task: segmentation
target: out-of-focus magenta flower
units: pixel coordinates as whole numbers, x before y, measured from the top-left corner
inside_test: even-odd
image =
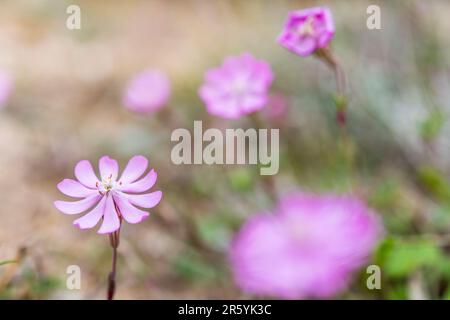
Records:
[[[7,102],[11,94],[13,86],[11,77],[5,72],[0,72],[0,108],[4,106]]]
[[[326,7],[316,7],[297,11],[293,11],[289,13],[284,29],[277,39],[277,42],[284,47],[301,56],[307,56],[315,52],[317,49],[326,47],[333,37],[335,30],[333,19],[330,10]]]
[[[135,77],[130,80],[123,97],[123,103],[130,110],[141,113],[150,113],[158,110],[166,105],[169,100],[171,92],[170,81],[164,73],[156,70],[149,70],[135,76]]]
[[[284,298],[323,298],[332,296],[344,289],[353,271],[363,265],[382,235],[382,227],[376,216],[363,202],[352,196],[327,195],[323,196],[300,193],[296,193],[283,197],[274,214],[262,214],[254,216],[244,225],[234,240],[230,249],[230,259],[237,284],[246,292]]]
[[[129,223],[135,224],[140,222],[150,214],[136,207],[152,208],[160,202],[162,195],[161,191],[141,194],[147,191],[156,183],[157,175],[153,169],[140,179],[148,167],[148,160],[143,156],[135,156],[130,159],[121,176],[118,178],[119,167],[117,161],[107,156],[103,156],[99,161],[99,168],[101,179],[97,178],[91,164],[88,160],[82,160],[75,166],[75,177],[79,180],[65,179],[58,184],[58,189],[66,195],[83,199],[75,202],[55,201],[54,205],[57,209],[66,214],[79,214],[91,210],[86,214],[72,223],[82,229],[94,228],[101,219],[103,220],[98,233],[103,234],[111,233],[119,229],[123,218]]]
[[[199,91],[199,95],[206,105],[207,110],[210,114],[225,118],[234,119],[262,109],[267,102],[268,96],[268,90],[273,80],[273,73],[268,63],[261,60],[256,60],[250,53],[245,53],[239,56],[227,57],[219,68],[210,69],[205,75],[205,81]]]

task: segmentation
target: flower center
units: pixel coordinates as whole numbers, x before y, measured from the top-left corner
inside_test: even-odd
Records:
[[[103,180],[99,183],[97,183],[97,188],[101,194],[103,194],[107,193],[112,190],[116,187],[116,182],[112,180],[112,175],[111,175],[105,179],[101,179]]]
[[[292,217],[284,221],[284,225],[286,232],[294,242],[298,244],[302,244],[302,245],[309,242],[310,236],[310,231],[312,227],[308,222],[303,219],[293,218]]]
[[[113,187],[112,181],[108,180],[110,181],[102,181],[102,184],[104,188],[107,191],[109,191],[114,188]]]
[[[315,32],[314,25],[314,19],[312,16],[308,16],[306,20],[299,28],[298,32],[303,36],[313,36]]]
[[[234,94],[239,95],[245,94],[247,90],[247,82],[242,79],[238,79],[233,83],[232,87],[232,91],[233,89]]]

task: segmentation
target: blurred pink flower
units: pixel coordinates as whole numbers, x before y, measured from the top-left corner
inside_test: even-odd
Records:
[[[123,218],[129,223],[138,223],[148,216],[148,212],[141,210],[135,207],[152,208],[160,202],[162,195],[161,191],[141,194],[151,188],[157,180],[157,173],[152,169],[143,178],[139,179],[147,169],[148,161],[144,156],[135,156],[130,159],[120,178],[118,179],[119,168],[117,161],[107,156],[103,156],[99,161],[100,181],[96,176],[90,162],[86,160],[79,161],[75,168],[75,177],[79,180],[65,179],[56,186],[63,193],[69,196],[83,199],[75,202],[55,201],[55,207],[63,213],[68,214],[79,214],[91,210],[86,214],[72,223],[82,229],[93,228],[103,218],[101,226],[97,233],[104,234],[111,233],[119,229]]]
[[[221,66],[207,71],[205,75],[205,81],[199,90],[199,95],[206,105],[207,110],[210,114],[225,118],[235,119],[247,114],[257,111],[263,108],[267,102],[269,88],[273,80],[273,73],[268,63],[262,60],[256,60],[250,53],[245,53],[239,56],[235,56],[226,58]]]
[[[284,29],[277,39],[277,42],[284,47],[301,56],[307,56],[315,52],[319,48],[325,48],[333,38],[335,29],[331,11],[326,7],[316,7],[297,11],[293,11],[289,13]]]
[[[11,78],[6,72],[1,72],[0,70],[0,108],[6,104],[11,94],[13,87],[12,79]]]
[[[150,113],[158,110],[167,104],[171,94],[170,82],[166,75],[159,71],[153,70],[149,70],[135,76],[135,77],[131,79],[124,94],[123,101],[124,105],[129,109],[135,112],[144,113]]]
[[[382,235],[382,227],[377,217],[363,202],[352,196],[327,195],[323,196],[299,193],[295,193],[282,198],[274,214],[262,214],[251,217],[236,236],[230,249],[230,259],[237,284],[246,292],[285,298],[323,298],[332,296],[344,289],[352,272],[364,264]]]

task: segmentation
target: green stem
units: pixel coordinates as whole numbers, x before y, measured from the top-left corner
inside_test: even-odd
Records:
[[[336,119],[340,127],[346,127],[347,95],[346,81],[346,77],[343,69],[329,48],[323,48],[316,51],[316,56],[327,64],[333,71],[335,76],[336,84],[336,96],[334,97],[337,110]]]
[[[347,87],[345,74],[340,64],[329,48],[321,48],[316,51],[316,56],[323,61],[333,70],[336,82],[336,93],[334,97],[334,101],[336,108],[336,121],[339,127],[339,134],[340,148],[342,148],[343,155],[348,166],[347,170],[351,173],[353,160],[353,144],[348,134],[347,123],[347,106],[348,102],[347,95]]]
[[[16,263],[19,261],[15,260],[6,260],[4,261],[0,261],[0,266],[8,264]]]

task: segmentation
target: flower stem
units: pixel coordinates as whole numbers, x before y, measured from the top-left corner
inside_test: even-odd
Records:
[[[342,128],[346,128],[346,113],[347,109],[346,86],[346,79],[345,74],[341,66],[338,61],[333,54],[329,48],[323,48],[316,51],[316,55],[330,67],[333,71],[335,76],[336,82],[336,91],[335,102],[337,110],[336,119],[338,125]]]
[[[116,283],[116,276],[117,254],[117,249],[119,245],[120,233],[120,229],[110,234],[109,233],[109,237],[110,243],[113,249],[112,267],[111,271],[108,276],[108,280],[107,299],[112,301],[115,293]]]
[[[315,55],[324,62],[333,70],[336,83],[336,93],[334,96],[334,103],[336,107],[336,119],[339,129],[339,148],[341,148],[343,155],[348,166],[347,170],[351,173],[354,154],[353,144],[347,132],[347,106],[348,102],[347,95],[347,88],[345,72],[332,52],[329,48],[323,48],[316,50]]]

